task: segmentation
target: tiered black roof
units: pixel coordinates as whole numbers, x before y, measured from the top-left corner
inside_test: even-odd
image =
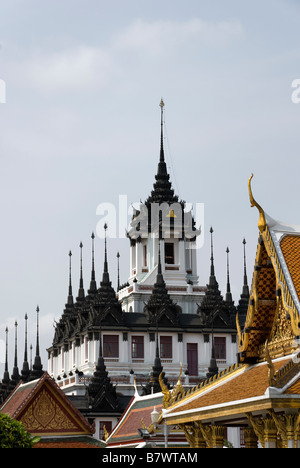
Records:
[[[211,261],[209,282],[202,302],[198,308],[198,312],[202,325],[208,327],[221,329],[226,328],[235,328],[235,320],[236,310],[232,301],[230,291],[229,276],[227,280],[227,301],[223,299],[223,297],[220,292],[218,283],[216,279],[214,267],[213,244],[213,228],[210,229],[211,237]]]
[[[99,331],[100,324],[122,324],[124,319],[121,307],[109,277],[107,255],[107,245],[106,234],[107,226],[105,223],[105,248],[104,265],[102,279],[98,290],[96,285],[94,261],[94,235],[92,234],[93,245],[92,248],[92,270],[90,286],[87,296],[85,295],[83,287],[82,268],[82,255],[81,257],[79,293],[74,304],[70,298],[70,285],[69,289],[68,303],[60,320],[56,325],[55,333],[53,343],[54,346],[77,335],[85,330],[93,331]],[[70,274],[70,283],[71,285],[71,272]],[[82,243],[80,247],[82,250]]]
[[[88,387],[89,405],[93,411],[99,411],[120,412],[120,402],[116,392],[116,388],[111,382],[106,369],[102,352],[102,348],[101,331],[99,337],[99,355],[98,360],[94,374]]]
[[[145,306],[144,311],[148,317],[148,321],[152,326],[156,326],[156,324],[164,324],[167,326],[178,326],[179,322],[179,316],[180,310],[172,300],[169,295],[166,286],[162,273],[161,264],[160,248],[159,246],[158,267],[157,274],[155,283],[149,300]]]

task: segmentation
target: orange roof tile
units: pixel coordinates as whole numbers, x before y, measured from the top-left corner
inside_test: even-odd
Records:
[[[186,404],[183,400],[174,405],[169,414],[204,408],[210,406],[233,402],[240,400],[262,396],[265,392],[269,385],[268,380],[268,367],[266,362],[249,367],[246,366],[241,368],[229,378],[222,381],[222,379],[217,380],[211,385],[204,387],[197,392],[190,394],[186,399]],[[287,363],[289,359],[274,362],[275,372]]]
[[[280,246],[288,269],[295,288],[297,295],[300,300],[300,266],[299,268],[300,262],[300,236],[294,235],[285,235],[280,242]]]
[[[299,379],[284,392],[287,394],[300,394],[300,379]]]

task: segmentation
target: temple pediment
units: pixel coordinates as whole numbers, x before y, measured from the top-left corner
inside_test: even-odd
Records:
[[[286,355],[291,353],[295,347],[295,338],[300,334],[299,307],[300,277],[299,269],[300,259],[300,227],[293,226],[278,222],[268,216],[256,202],[253,197],[249,178],[249,190],[252,206],[256,206],[259,210],[259,236],[248,309],[244,327],[242,331],[237,316],[237,325],[239,337],[239,343],[240,361],[247,362],[265,359],[265,344],[268,340],[269,351],[272,358]]]
[[[43,435],[89,435],[93,434],[93,430],[86,420],[65,395],[46,371],[41,379],[25,384],[20,384],[0,410],[13,418],[23,423],[27,431],[32,434]]]

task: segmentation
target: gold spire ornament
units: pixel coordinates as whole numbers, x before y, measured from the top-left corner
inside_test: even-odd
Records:
[[[251,207],[256,206],[259,212],[259,216],[258,227],[260,231],[261,232],[263,232],[265,230],[266,226],[266,221],[264,212],[260,205],[256,202],[253,196],[251,186],[251,179],[253,178],[253,174],[252,173],[248,181],[249,198],[250,198]]]

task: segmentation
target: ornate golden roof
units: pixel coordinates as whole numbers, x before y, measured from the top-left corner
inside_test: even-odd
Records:
[[[239,338],[239,345],[240,361],[245,362],[253,362],[266,359],[265,344],[268,340],[268,348],[272,358],[290,354],[295,346],[295,337],[300,335],[299,313],[300,281],[300,232],[288,225],[275,221],[267,215],[254,199],[251,188],[251,176],[248,183],[251,206],[257,206],[259,213],[258,227],[260,232],[258,243],[247,315],[243,331],[241,330],[237,316],[237,326]]]

